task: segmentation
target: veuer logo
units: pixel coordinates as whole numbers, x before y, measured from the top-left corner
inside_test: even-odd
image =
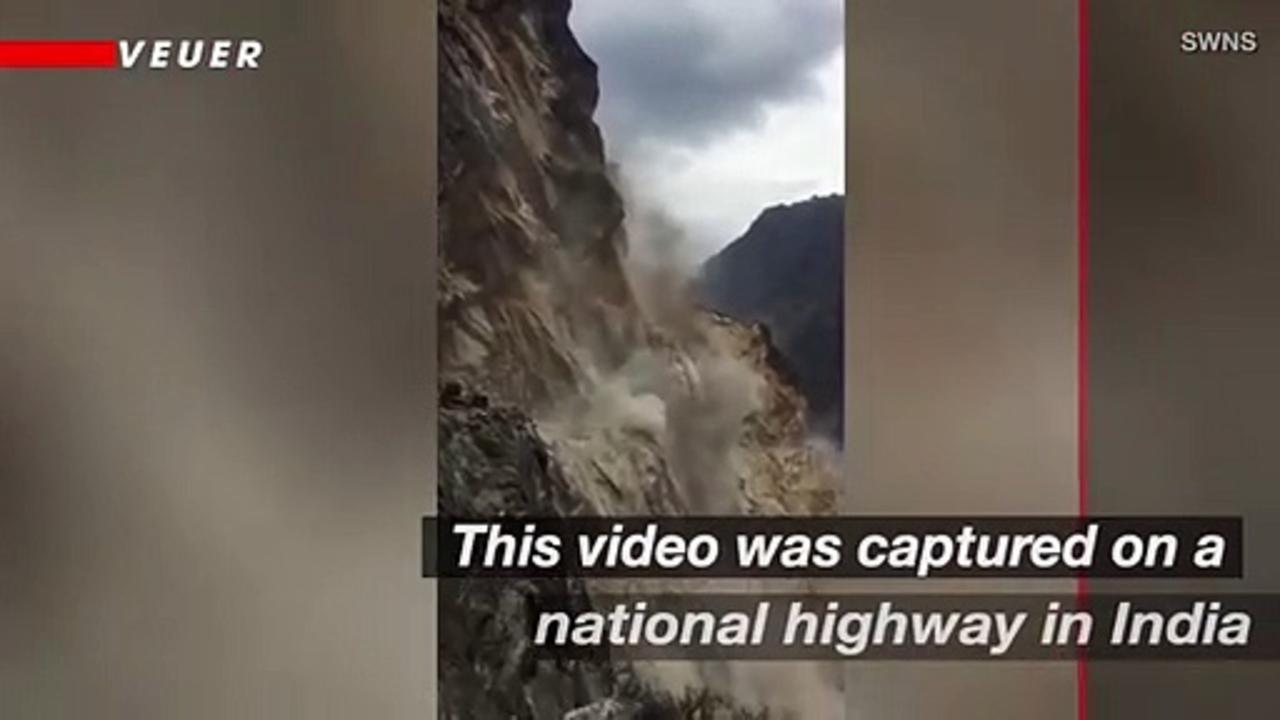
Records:
[[[174,68],[188,70],[202,68],[213,70],[257,70],[265,48],[261,41],[253,39],[158,39],[118,40],[118,59],[120,68],[159,70]]]

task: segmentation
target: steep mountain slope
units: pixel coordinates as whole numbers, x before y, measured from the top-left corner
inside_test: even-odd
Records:
[[[536,404],[579,387],[599,362],[612,367],[625,359],[615,350],[644,342],[645,333],[621,266],[624,241],[622,200],[606,176],[601,136],[591,117],[597,101],[596,68],[570,33],[566,22],[569,0],[535,2],[451,0],[439,4],[439,187],[441,359],[444,372],[465,377],[514,400]]]
[[[810,407],[810,427],[840,442],[843,428],[843,195],[833,195],[765,209],[742,236],[705,262],[699,289],[704,303],[741,321],[765,323]]]
[[[609,177],[600,133],[592,118],[597,98],[596,67],[568,30],[569,0],[442,0],[439,6],[439,209],[440,508],[453,515],[765,513],[823,513],[834,508],[834,472],[823,453],[808,444],[804,398],[787,383],[763,328],[698,310],[677,292],[665,298],[662,313],[637,297],[638,269],[627,260],[627,222],[622,200]],[[535,662],[524,638],[524,601],[543,592],[569,593],[589,604],[590,587],[580,582],[492,583],[441,581],[441,602],[451,625],[441,636],[442,716],[464,718],[559,718],[576,708],[635,698],[633,667]],[[678,717],[678,703],[655,700],[663,690],[682,693],[667,681],[640,700],[663,710],[648,717]]]
[[[776,512],[821,510],[831,491],[820,482],[822,468],[805,442],[804,401],[784,380],[762,331],[686,305],[684,312],[646,313],[637,299],[627,265],[625,215],[620,196],[608,176],[600,133],[591,118],[597,100],[596,69],[568,30],[568,0],[448,0],[440,4],[440,348],[441,378],[522,408],[534,418],[577,479],[591,512]],[[669,483],[679,497],[655,505],[648,494],[658,477]],[[601,483],[620,488],[608,498],[598,492]],[[608,478],[586,479],[586,466]],[[794,491],[812,485],[811,495]]]

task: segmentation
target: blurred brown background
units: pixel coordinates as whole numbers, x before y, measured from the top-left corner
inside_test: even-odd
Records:
[[[1245,527],[1245,580],[1214,583],[1095,582],[1098,592],[1143,588],[1159,591],[1280,592],[1280,567],[1274,554],[1280,541],[1280,451],[1273,437],[1280,394],[1280,207],[1275,200],[1280,183],[1280,99],[1276,85],[1280,6],[1266,0],[1217,0],[1211,3],[1125,0],[1093,3],[1091,27],[1091,322],[1091,510],[1097,513],[1242,514]],[[1090,717],[1103,720],[1133,717],[1251,719],[1274,717],[1275,683],[1280,677],[1277,663],[1106,663],[1090,669]],[[1252,55],[1183,55],[1178,46],[1183,30],[1255,30],[1262,48]]]
[[[1075,451],[1076,181],[1076,2],[896,0],[849,3],[848,223],[847,285],[847,452],[850,471],[844,505],[846,512],[876,514],[1076,514],[1077,507]],[[853,663],[846,674],[847,718],[888,720],[924,718],[1065,720],[1076,717],[1075,667],[1070,663]],[[903,592],[1073,591],[1070,582],[918,583],[892,586]]]
[[[845,505],[850,512],[1076,512],[1075,441],[1075,222],[1077,3],[943,2],[851,3],[849,153],[850,192],[848,445],[852,472]],[[1276,380],[1280,303],[1280,212],[1271,197],[1280,184],[1271,39],[1280,25],[1280,8],[1263,0],[1204,3],[1127,0],[1090,3],[1090,347],[1090,512],[1097,514],[1213,513],[1245,516],[1247,578],[1241,582],[1092,583],[1093,591],[1277,591],[1275,474],[1280,462],[1270,438],[1280,387]],[[850,717],[1075,718],[1075,669],[1070,665],[853,665],[847,674]],[[1090,663],[1087,712],[1092,718],[1270,718],[1276,664]],[[1178,49],[1182,30],[1258,30],[1262,51],[1248,56],[1184,56]]]
[[[432,643],[427,584],[419,578],[418,519],[429,503],[432,308],[431,183],[434,114],[429,107],[433,11],[424,3],[262,2],[176,3],[0,0],[0,33],[9,38],[257,37],[267,44],[262,70],[251,74],[187,72],[0,72],[0,716],[7,718],[417,718],[431,716]]]

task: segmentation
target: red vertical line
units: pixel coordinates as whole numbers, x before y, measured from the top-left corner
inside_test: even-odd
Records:
[[[1079,515],[1082,521],[1088,516],[1089,444],[1088,426],[1089,400],[1089,282],[1089,11],[1088,0],[1078,0],[1077,207],[1078,280],[1077,297],[1078,310],[1077,327],[1077,474]],[[1082,652],[1077,658],[1077,720],[1088,720],[1088,676],[1087,653]],[[1077,577],[1077,605],[1087,607],[1088,586],[1087,577]]]

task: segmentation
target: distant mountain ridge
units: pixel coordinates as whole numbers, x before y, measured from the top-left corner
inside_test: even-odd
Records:
[[[764,323],[809,406],[810,427],[840,443],[843,430],[843,279],[844,195],[836,194],[765,208],[744,234],[704,263],[699,282],[699,296],[710,308],[741,321]]]

